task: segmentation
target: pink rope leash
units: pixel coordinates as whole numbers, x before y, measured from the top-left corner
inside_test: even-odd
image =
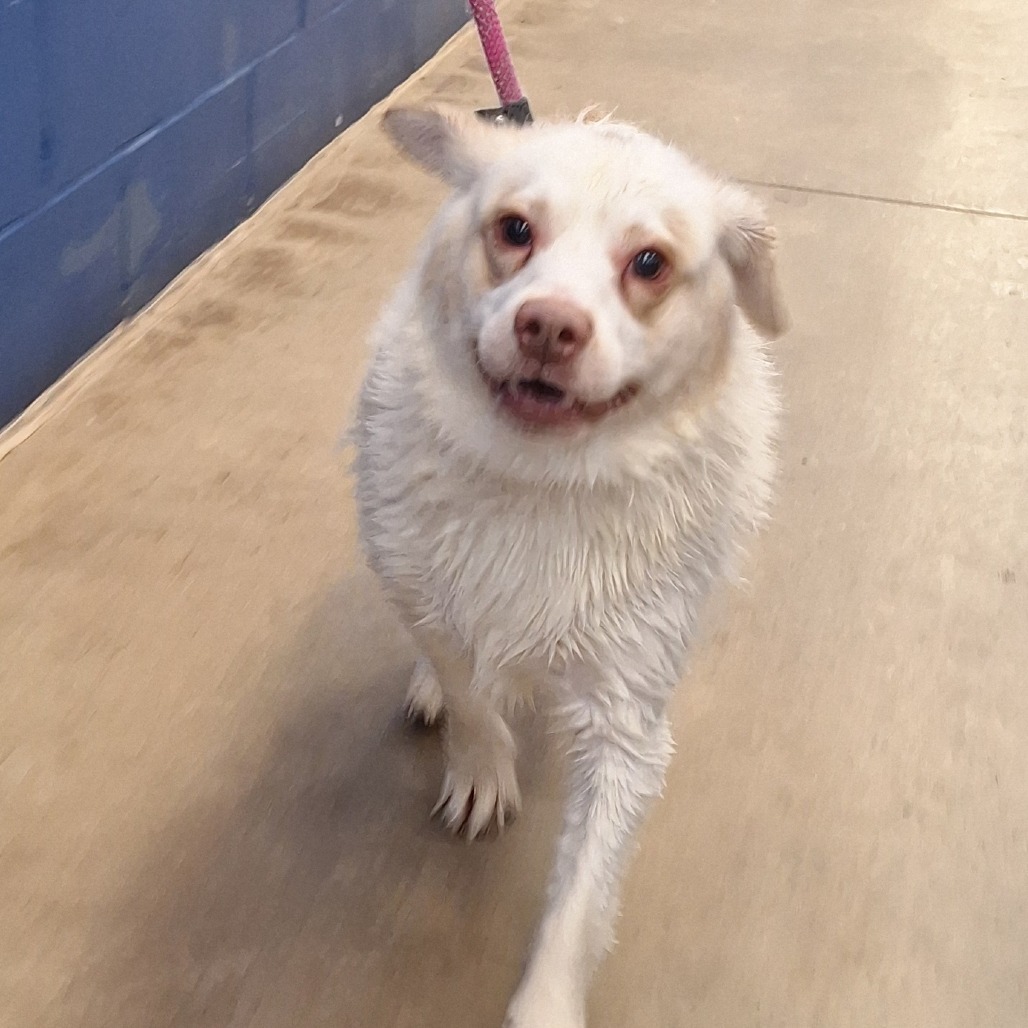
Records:
[[[499,18],[495,8],[495,0],[470,0],[470,5],[482,46],[500,102],[504,106],[515,103],[524,96],[519,84]]]
[[[509,118],[523,123],[532,120],[527,101],[518,81],[501,23],[495,7],[495,0],[468,0],[476,25],[480,40],[501,106],[499,111],[479,112],[488,117]]]

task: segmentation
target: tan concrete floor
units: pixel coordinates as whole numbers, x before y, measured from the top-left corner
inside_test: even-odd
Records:
[[[705,647],[675,709],[680,750],[629,879],[620,942],[593,994],[593,1027],[1026,1028],[1028,1011],[1028,10],[1021,0],[875,0],[865,3],[516,0],[505,7],[519,68],[537,111],[573,111],[596,100],[671,137],[727,173],[760,184],[781,231],[783,276],[796,327],[777,348],[790,410],[777,519],[753,556],[750,588],[721,598]],[[0,481],[0,1020],[4,1028],[395,1026],[497,1028],[534,919],[559,813],[559,780],[535,729],[525,747],[527,811],[501,842],[453,844],[425,820],[441,770],[434,740],[407,737],[395,717],[411,657],[357,552],[345,453],[337,445],[364,362],[363,335],[440,195],[364,122],[345,134],[252,220],[70,377],[48,405],[7,434]],[[465,34],[403,92],[481,106],[492,98],[473,35]]]

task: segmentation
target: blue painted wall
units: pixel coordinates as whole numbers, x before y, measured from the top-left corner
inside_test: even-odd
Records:
[[[427,59],[466,19],[463,0],[0,0],[0,426],[10,420],[124,317],[138,310],[184,266],[236,225],[313,154]]]

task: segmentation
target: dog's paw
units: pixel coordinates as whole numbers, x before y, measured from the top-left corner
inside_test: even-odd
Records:
[[[503,1023],[503,1028],[587,1028],[584,1018],[573,1018],[569,1019],[561,1017],[556,1018],[545,1012],[539,1016],[532,1014],[525,1016],[509,1011]]]
[[[444,701],[443,694],[431,662],[426,657],[419,657],[411,677],[404,708],[404,716],[409,723],[423,727],[433,727],[439,720],[444,712]]]
[[[433,811],[453,833],[473,839],[483,835],[494,826],[501,832],[520,809],[521,801],[512,746],[504,739],[491,746],[481,742],[466,748],[454,745],[451,739],[447,748],[448,763],[439,800]]]
[[[551,982],[526,981],[521,985],[509,1006],[502,1028],[586,1028],[586,1018],[582,1005],[572,1000],[568,991],[559,987],[559,983]]]

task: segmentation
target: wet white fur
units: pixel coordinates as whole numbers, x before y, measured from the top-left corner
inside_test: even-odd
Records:
[[[447,772],[438,809],[449,823],[476,834],[519,807],[514,741],[503,717],[510,703],[530,689],[566,734],[569,753],[569,796],[546,908],[521,984],[507,1011],[509,1028],[584,1028],[587,982],[612,938],[619,881],[634,832],[649,801],[660,793],[672,746],[665,707],[683,671],[701,605],[714,579],[730,573],[741,542],[765,514],[774,467],[772,446],[778,402],[763,343],[731,301],[772,330],[780,326],[770,276],[770,235],[756,207],[741,193],[710,180],[676,152],[633,129],[608,124],[543,126],[517,133],[481,128],[451,116],[402,114],[392,130],[409,152],[447,178],[455,190],[378,325],[356,426],[358,501],[362,534],[369,558],[424,654],[412,679],[409,705],[431,721],[446,709]],[[509,348],[511,314],[522,299],[553,287],[587,307],[597,323],[597,362],[581,377],[582,389],[613,392],[630,377],[643,383],[637,402],[575,434],[528,434],[506,423],[474,368],[473,343]],[[688,219],[697,274],[725,277],[730,337],[727,364],[704,391],[690,389],[690,368],[714,311],[693,309],[722,294],[699,292],[661,326],[640,326],[622,304],[601,256],[606,232],[622,213],[657,224],[670,202]],[[491,190],[546,197],[562,226],[563,255],[496,289],[456,285],[457,308],[440,293],[466,274],[468,248],[475,246],[475,217]]]

